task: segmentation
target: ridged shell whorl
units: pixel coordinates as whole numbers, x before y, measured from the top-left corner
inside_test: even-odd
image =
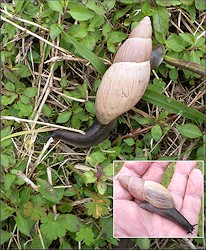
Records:
[[[129,191],[130,194],[136,199],[140,201],[147,202],[158,208],[166,209],[167,208],[174,208],[175,206],[173,198],[169,191],[163,186],[160,184],[156,182],[147,180],[144,180],[138,177],[132,177],[120,175],[118,178],[119,181],[124,188]]]
[[[131,109],[140,99],[146,90],[150,76],[150,59],[152,48],[152,40],[151,42],[152,30],[151,23],[149,17],[146,17],[140,21],[138,25],[134,28],[129,37],[122,45],[119,49],[114,59],[114,63],[110,67],[105,73],[103,77],[97,92],[96,103],[96,115],[100,123],[107,124],[120,115]]]

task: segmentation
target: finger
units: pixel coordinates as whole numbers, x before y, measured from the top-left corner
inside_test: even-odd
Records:
[[[169,164],[169,162],[165,161],[154,161],[154,163],[153,161],[148,169],[147,167],[147,171],[142,175],[142,179],[147,180],[151,180],[157,182],[161,182],[162,179],[165,171]]]
[[[129,161],[131,162],[127,161],[129,162],[125,162],[123,166],[119,172],[114,178],[114,182],[113,197],[115,199],[129,200],[133,200],[133,198],[131,194],[119,183],[118,179],[117,179],[119,175],[125,175],[139,177],[148,169],[151,163],[152,162],[147,162]]]
[[[176,161],[175,170],[173,176],[170,183],[168,187],[168,189],[172,195],[174,199],[176,207],[179,211],[181,209],[182,205],[186,190],[186,187],[189,175],[196,165],[196,162],[194,161],[178,161],[177,163]]]
[[[193,224],[198,224],[198,219],[201,207],[201,200],[203,193],[204,183],[203,176],[202,172],[198,169],[193,169],[190,174],[187,184],[185,196],[184,198],[182,207],[181,212],[190,222],[193,226]],[[199,227],[195,227],[195,229],[194,233],[197,232],[198,228]]]
[[[141,177],[147,170],[150,166],[152,162],[150,161],[126,161],[124,164],[123,168],[121,170],[123,171],[119,172],[121,175],[123,174],[131,176]]]

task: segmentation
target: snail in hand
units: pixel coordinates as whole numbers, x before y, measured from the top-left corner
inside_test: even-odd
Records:
[[[48,137],[61,140],[70,145],[82,148],[90,147],[103,141],[114,127],[116,123],[116,118],[129,110],[138,102],[143,95],[149,82],[151,69],[155,68],[162,62],[164,55],[164,47],[155,47],[152,53],[152,39],[151,41],[152,31],[151,23],[149,17],[144,17],[132,31],[128,38],[119,49],[114,59],[113,63],[105,73],[103,77],[97,92],[95,105],[96,109],[96,119],[93,125],[86,130],[84,135],[82,134],[66,130],[54,130]]]
[[[185,217],[175,208],[175,204],[172,196],[166,188],[160,184],[156,182],[142,179],[138,177],[134,177],[119,175],[118,179],[121,185],[134,197],[135,201],[140,207],[149,211],[157,214],[175,223],[185,230],[189,233],[192,233],[194,229],[194,226],[199,225],[197,224],[191,225]]]

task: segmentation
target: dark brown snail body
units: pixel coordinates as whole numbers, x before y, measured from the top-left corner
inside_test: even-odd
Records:
[[[140,207],[164,217],[178,225],[189,233],[192,233],[196,224],[192,225],[189,222],[175,207],[175,204],[172,196],[166,188],[160,184],[156,182],[142,179],[137,177],[132,177],[120,175],[118,179],[121,184],[135,199],[135,200]]]
[[[128,39],[123,44],[118,51],[114,59],[114,62],[105,73],[98,89],[96,99],[96,114],[97,118],[92,126],[86,130],[84,135],[66,130],[54,130],[49,137],[61,140],[71,145],[81,148],[91,147],[103,141],[114,127],[118,116],[130,110],[140,99],[143,95],[147,87],[150,76],[150,71],[161,63],[164,55],[164,49],[163,45],[160,49],[155,48],[152,54],[152,40],[151,42],[152,30],[151,23],[149,17],[145,17],[131,33]],[[158,54],[161,59],[158,62]],[[151,67],[150,64],[150,58],[151,60]]]

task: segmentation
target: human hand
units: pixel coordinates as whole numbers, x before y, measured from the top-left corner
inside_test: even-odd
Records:
[[[134,162],[126,162],[118,174],[114,178],[114,236],[120,238],[127,237],[189,237],[186,231],[176,224],[154,213],[152,213],[138,206],[134,199],[128,191],[124,189],[117,179],[119,175],[125,175],[139,177],[145,180],[152,180],[156,182],[160,182],[169,163],[164,161],[148,162]],[[174,174],[168,188],[169,191],[173,197],[176,209],[192,224],[198,224],[198,217],[201,206],[201,199],[203,191],[203,177],[202,173],[199,169],[195,169],[196,163],[195,161],[180,161],[176,163]],[[192,237],[193,237],[197,234],[198,226],[195,226]]]

